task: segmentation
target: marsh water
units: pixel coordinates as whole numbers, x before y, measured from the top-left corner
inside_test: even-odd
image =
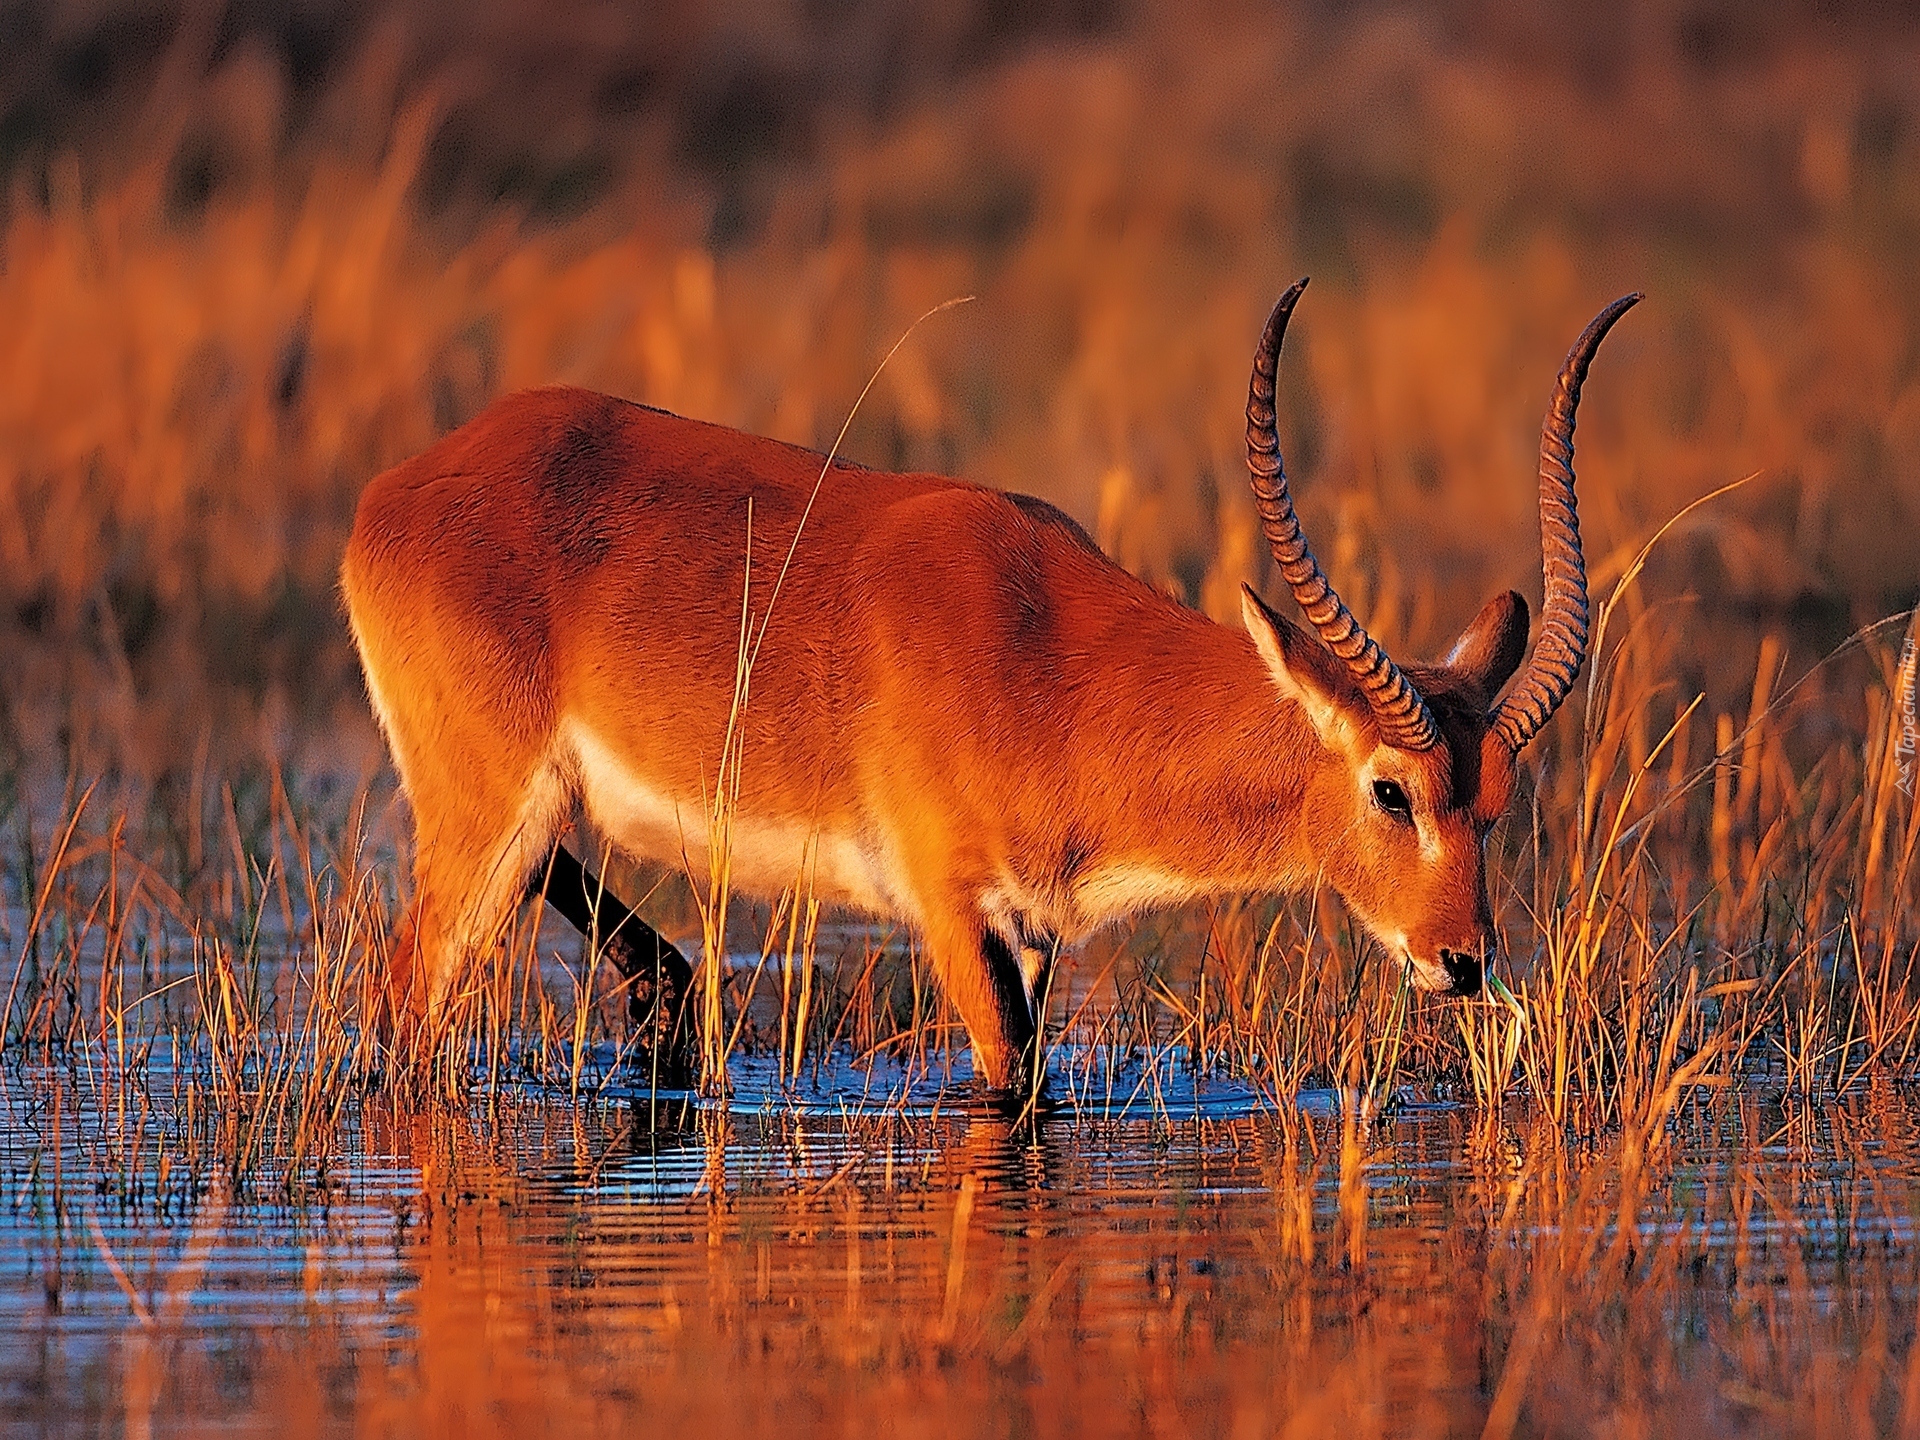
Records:
[[[330,1159],[287,1182],[193,1161],[165,1066],[124,1091],[76,1069],[0,1068],[6,1117],[0,1219],[0,1428],[19,1433],[557,1433],[630,1428],[1012,1436],[1071,1427],[1098,1433],[1671,1433],[1684,1423],[1717,1431],[1877,1431],[1909,1423],[1920,1165],[1913,1108],[1898,1093],[1797,1110],[1758,1096],[1723,1097],[1681,1113],[1654,1181],[1632,1186],[1609,1138],[1571,1136],[1407,1094],[1372,1118],[1326,1093],[1279,1112],[1248,1090],[1184,1073],[1131,1074],[1133,1105],[1069,1105],[1024,1123],[974,1099],[964,1076],[834,1064],[795,1087],[752,1059],[736,1061],[729,1100],[699,1102],[616,1084],[571,1091],[513,1086],[409,1117],[370,1101],[348,1109]]]

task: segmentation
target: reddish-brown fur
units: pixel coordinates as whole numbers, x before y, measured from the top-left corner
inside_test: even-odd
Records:
[[[1262,643],[1178,605],[1120,569],[1054,507],[949,479],[831,466],[815,453],[583,391],[553,388],[516,394],[368,486],[342,569],[355,637],[417,823],[416,896],[393,963],[396,992],[433,1011],[469,953],[494,941],[576,807],[625,848],[705,875],[706,822],[734,692],[743,599],[758,626],[816,481],[820,482],[750,676],[735,827],[735,887],[763,894],[798,880],[810,848],[820,898],[899,917],[914,926],[973,1038],[977,1069],[993,1084],[1011,1083],[1035,1034],[1030,999],[1056,946],[1139,907],[1214,893],[1297,889],[1323,876],[1433,989],[1449,984],[1443,950],[1479,957],[1492,941],[1481,842],[1510,799],[1514,760],[1486,725],[1490,701],[1520,660],[1527,622],[1517,596],[1494,601],[1441,666],[1406,668],[1440,723],[1442,742],[1420,754],[1380,745],[1371,712],[1322,646],[1248,597],[1247,620]],[[1382,811],[1371,788],[1382,777],[1400,782],[1412,802],[1412,825]]]

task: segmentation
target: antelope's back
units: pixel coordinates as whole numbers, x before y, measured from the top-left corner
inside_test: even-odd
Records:
[[[530,742],[568,717],[631,753],[710,785],[741,667],[744,614],[753,663],[745,713],[749,767],[780,788],[836,789],[861,730],[876,723],[948,726],[963,741],[1007,713],[1004,698],[1056,692],[1097,638],[1166,603],[1105,559],[1074,523],[1048,505],[938,476],[881,473],[838,462],[823,476],[820,454],[585,391],[555,388],[516,393],[367,487],[343,569],[343,584],[377,708],[385,691],[426,684],[447,704],[476,703]],[[915,716],[873,714],[889,698]]]

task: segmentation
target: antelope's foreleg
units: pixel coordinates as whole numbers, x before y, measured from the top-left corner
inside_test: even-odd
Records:
[[[1007,940],[988,924],[977,906],[961,902],[941,908],[923,920],[924,940],[942,987],[957,1009],[971,1039],[976,1076],[991,1089],[1026,1096],[1043,1076],[1037,1061],[1038,1030],[1028,996],[1021,958]]]

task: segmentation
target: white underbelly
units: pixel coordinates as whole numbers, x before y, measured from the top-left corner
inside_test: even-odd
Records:
[[[561,727],[579,766],[584,806],[591,821],[609,840],[633,857],[680,868],[703,890],[718,880],[721,861],[732,893],[770,898],[795,887],[825,903],[853,908],[878,916],[913,919],[911,900],[889,876],[889,867],[877,844],[802,820],[756,814],[744,807],[717,820],[706,797],[672,795],[642,776],[586,727],[568,720]]]
[[[981,896],[981,908],[1003,934],[1013,934],[1016,924],[1043,932],[1069,944],[1078,944],[1103,929],[1148,911],[1182,903],[1204,893],[1189,878],[1144,862],[1118,861],[1096,866],[1072,884],[1039,889],[1023,883],[1009,870]]]
[[[1073,888],[1074,908],[1080,927],[1086,930],[1104,927],[1147,911],[1180,904],[1200,893],[1189,879],[1157,866],[1141,862],[1119,861],[1097,867],[1081,878]]]

